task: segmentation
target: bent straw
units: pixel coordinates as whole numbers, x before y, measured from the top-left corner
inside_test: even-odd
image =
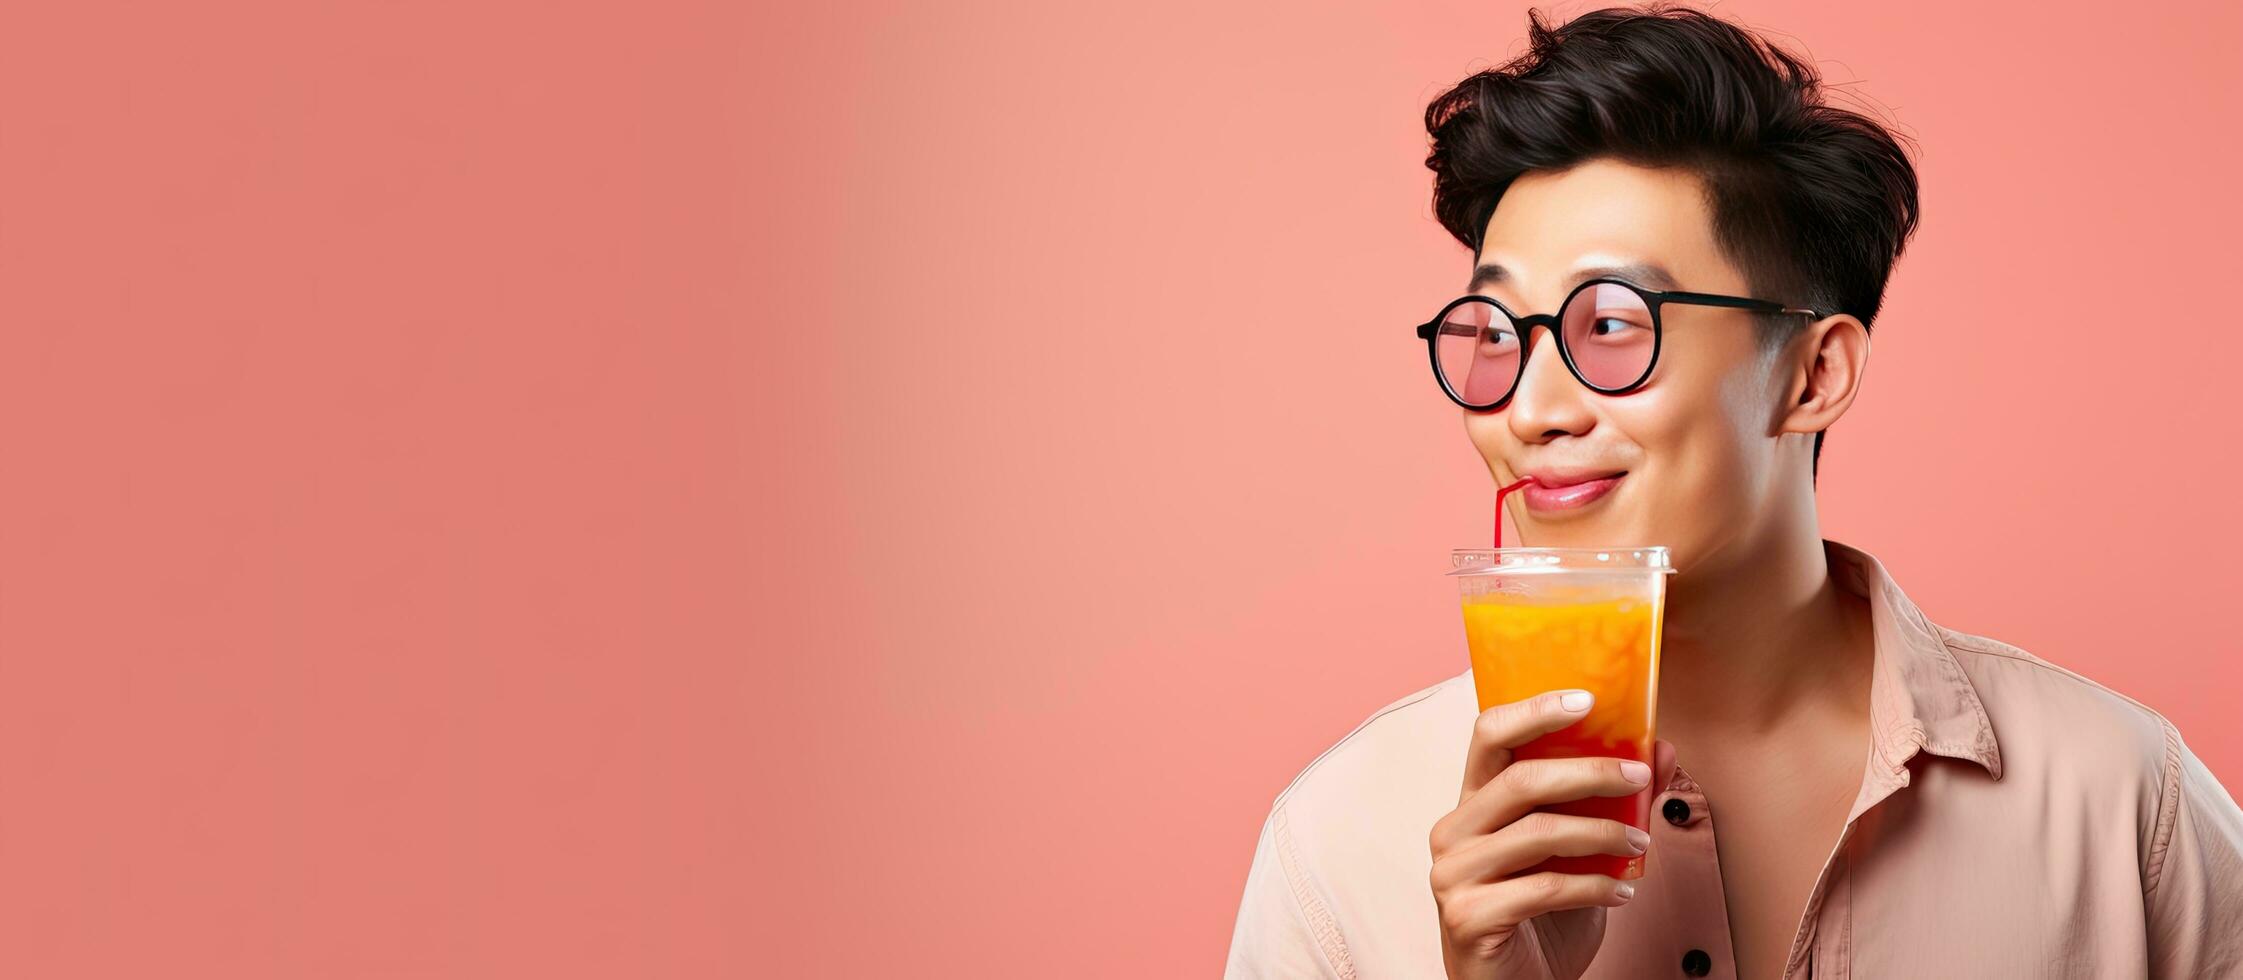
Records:
[[[1504,509],[1503,504],[1508,495],[1534,480],[1530,477],[1520,480],[1508,486],[1499,488],[1496,502],[1495,511],[1493,544],[1496,549],[1502,548],[1502,530]]]

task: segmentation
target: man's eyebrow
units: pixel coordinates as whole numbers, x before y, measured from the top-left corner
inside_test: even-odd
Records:
[[[1509,280],[1509,272],[1505,267],[1497,263],[1482,263],[1477,266],[1467,286],[1467,293],[1479,293],[1486,286],[1503,282]]]
[[[1679,284],[1674,276],[1658,265],[1647,263],[1626,263],[1626,264],[1586,267],[1573,272],[1566,280],[1568,288],[1588,279],[1604,277],[1621,279],[1652,290],[1676,290]],[[1488,286],[1510,281],[1510,270],[1498,263],[1482,263],[1477,266],[1467,288],[1467,293],[1478,293]]]

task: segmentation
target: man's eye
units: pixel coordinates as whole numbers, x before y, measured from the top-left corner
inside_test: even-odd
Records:
[[[1479,353],[1483,356],[1500,356],[1509,352],[1515,345],[1515,335],[1508,330],[1493,329],[1482,332]]]
[[[1611,337],[1633,330],[1645,330],[1644,326],[1616,317],[1600,317],[1592,321],[1589,333],[1596,337]]]

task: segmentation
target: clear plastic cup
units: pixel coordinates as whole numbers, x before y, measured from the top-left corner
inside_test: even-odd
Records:
[[[1474,681],[1480,710],[1559,689],[1585,689],[1595,696],[1586,718],[1514,750],[1515,760],[1599,756],[1653,763],[1660,639],[1667,575],[1674,573],[1666,548],[1518,548],[1454,550],[1449,575],[1458,577]],[[1555,812],[1611,819],[1648,831],[1651,799],[1663,788],[1654,785],[1628,797],[1597,797],[1541,808]],[[1595,856],[1553,858],[1531,870],[1603,874],[1626,880],[1643,876],[1643,857]]]

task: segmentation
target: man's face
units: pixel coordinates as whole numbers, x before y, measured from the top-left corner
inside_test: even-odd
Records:
[[[1566,370],[1548,329],[1536,327],[1528,341],[1524,372],[1510,401],[1496,412],[1464,412],[1467,432],[1500,486],[1531,475],[1562,482],[1592,475],[1622,474],[1599,496],[1593,484],[1569,494],[1526,488],[1513,496],[1518,541],[1529,546],[1568,547],[1668,546],[1679,569],[1696,567],[1754,531],[1763,507],[1777,490],[1778,434],[1787,377],[1762,350],[1752,315],[1740,310],[1668,303],[1661,311],[1663,338],[1654,371],[1642,388],[1623,395],[1603,395],[1585,388]],[[1529,173],[1511,184],[1488,222],[1478,263],[1501,265],[1508,274],[1479,291],[1519,314],[1554,313],[1578,281],[1606,269],[1640,265],[1663,269],[1678,290],[1750,296],[1748,282],[1717,245],[1702,182],[1686,169],[1655,170],[1594,159],[1564,171]],[[1642,287],[1663,288],[1637,275],[1619,275]]]

